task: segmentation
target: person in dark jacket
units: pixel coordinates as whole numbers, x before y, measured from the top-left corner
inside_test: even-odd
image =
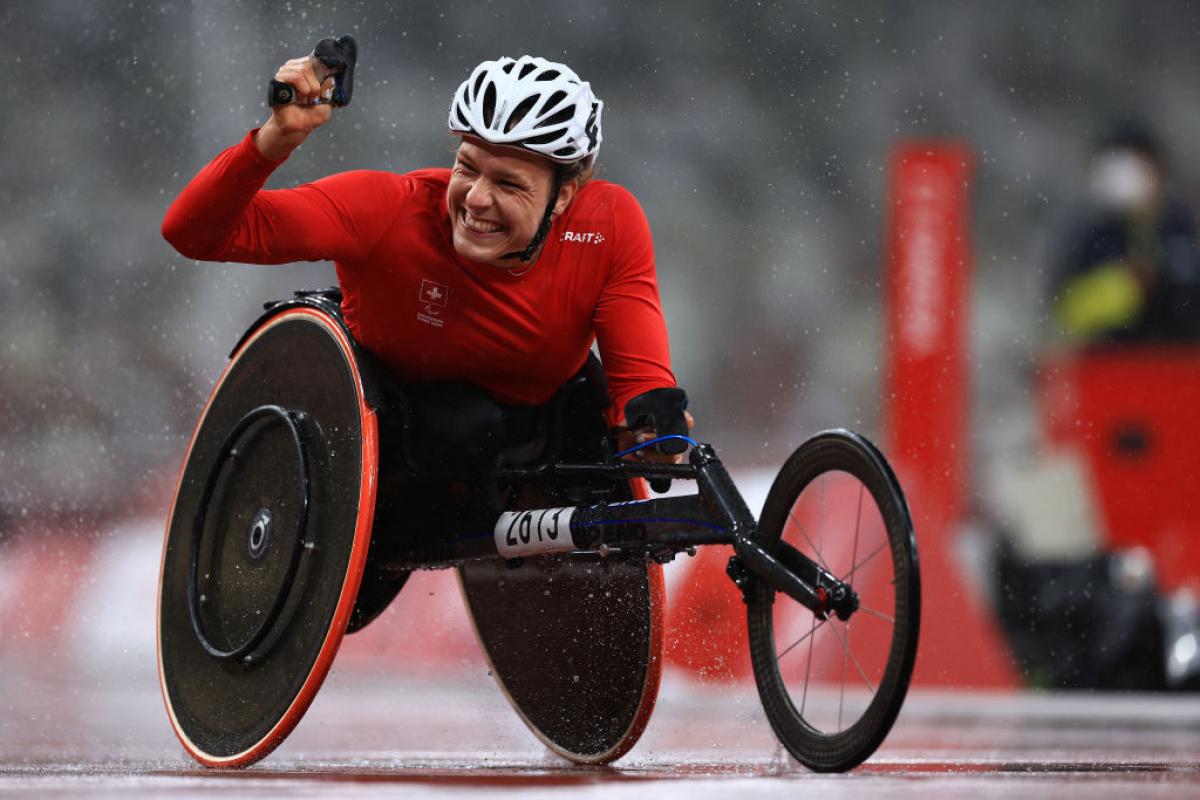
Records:
[[[1127,341],[1187,340],[1200,338],[1200,252],[1193,213],[1168,194],[1168,163],[1161,145],[1147,129],[1135,123],[1120,123],[1098,142],[1092,159],[1089,188],[1092,204],[1087,215],[1070,230],[1054,276],[1053,299],[1055,321],[1066,334],[1083,345]]]

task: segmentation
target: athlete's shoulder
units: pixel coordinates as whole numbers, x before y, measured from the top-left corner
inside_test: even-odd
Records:
[[[630,202],[637,203],[636,199],[630,190],[617,183],[600,179],[594,179],[589,181],[580,189],[577,201],[598,205],[605,205],[620,204]]]
[[[640,204],[632,192],[620,184],[603,180],[591,180],[582,187],[575,202],[580,206],[580,211],[590,214],[611,214],[615,220],[619,221],[632,215],[636,217],[644,217],[644,213]]]
[[[336,192],[369,193],[373,196],[384,195],[401,195],[410,194],[413,190],[413,184],[407,175],[381,170],[362,169],[335,173],[312,183],[318,187]]]
[[[449,178],[450,169],[442,168],[424,168],[396,175],[397,179],[404,182],[409,195],[416,201],[431,205],[440,205],[444,204],[445,193]]]
[[[347,184],[356,184],[361,186],[385,184],[404,191],[413,192],[427,189],[444,191],[449,177],[449,169],[430,168],[415,170],[403,173],[380,170],[355,170],[338,173],[330,177]]]
[[[444,188],[448,183],[450,175],[450,168],[423,168],[404,173],[404,176],[418,184],[424,186],[437,187]]]
[[[652,263],[652,245],[649,224],[640,204],[631,192],[623,186],[609,181],[593,180],[583,185],[572,204],[564,221],[562,241],[604,246],[593,249],[597,256],[603,255],[612,264],[640,264]]]

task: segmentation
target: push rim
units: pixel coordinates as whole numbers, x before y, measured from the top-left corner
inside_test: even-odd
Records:
[[[191,533],[191,567],[188,574],[187,592],[192,627],[199,642],[208,655],[219,660],[249,659],[251,654],[267,637],[274,627],[290,595],[305,547],[309,504],[311,496],[310,473],[305,443],[299,424],[304,412],[293,413],[276,405],[262,405],[250,411],[237,423],[223,442],[204,486]],[[210,505],[219,480],[227,463],[238,454],[237,446],[256,422],[265,424],[272,420],[281,422],[287,430],[296,455],[297,494],[299,498],[296,529],[286,571],[275,599],[262,621],[240,645],[223,651],[213,643],[204,624],[201,607],[207,599],[200,589],[199,565],[201,544]],[[263,507],[255,516],[247,536],[247,549],[252,560],[262,560],[271,542],[272,516],[269,509]]]

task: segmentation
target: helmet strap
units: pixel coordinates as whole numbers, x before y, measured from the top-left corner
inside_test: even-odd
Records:
[[[554,171],[551,195],[540,224],[535,234],[526,248],[522,251],[515,251],[502,255],[500,259],[516,259],[520,261],[528,261],[532,259],[544,242],[552,225],[553,214],[563,183],[563,169],[556,167]]]

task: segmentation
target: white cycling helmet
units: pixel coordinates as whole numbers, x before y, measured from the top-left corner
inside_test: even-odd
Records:
[[[526,55],[518,59],[505,58],[481,63],[456,91],[449,113],[449,128],[454,133],[474,135],[492,144],[513,146],[534,152],[558,163],[573,163],[595,155],[601,142],[601,115],[604,105],[592,92],[589,84],[580,80],[577,74],[565,65]]]

